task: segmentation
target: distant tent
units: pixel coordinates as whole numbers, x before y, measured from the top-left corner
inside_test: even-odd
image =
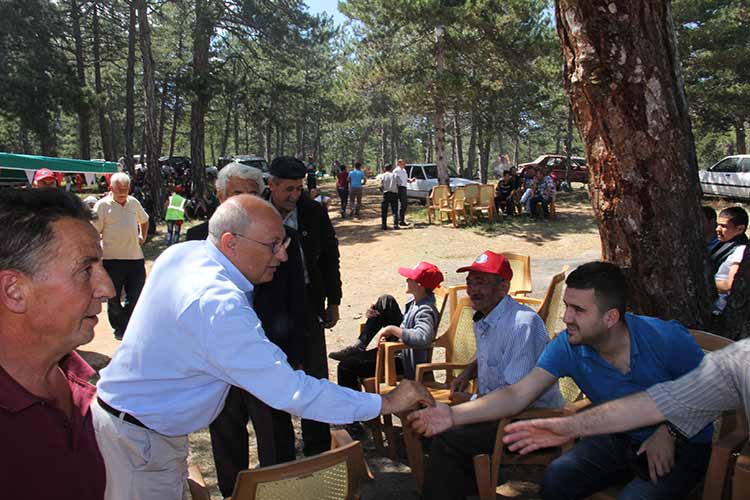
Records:
[[[118,164],[114,162],[95,160],[84,160],[5,153],[0,153],[0,184],[31,182],[36,171],[42,168],[46,168],[56,173],[71,174],[80,173],[84,175],[88,184],[94,184],[96,176],[118,172]]]

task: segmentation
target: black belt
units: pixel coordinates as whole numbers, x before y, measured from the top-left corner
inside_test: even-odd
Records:
[[[100,398],[96,397],[100,407],[112,415],[124,421],[143,428],[148,429],[148,427],[133,416],[125,412],[122,412],[112,407]]]

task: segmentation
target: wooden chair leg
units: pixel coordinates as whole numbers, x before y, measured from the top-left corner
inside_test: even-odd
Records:
[[[424,475],[424,460],[422,450],[422,445],[420,436],[412,430],[406,419],[407,413],[398,415],[402,422],[403,428],[404,442],[409,463],[414,479],[417,493],[421,495],[423,489]]]
[[[391,415],[383,415],[383,425],[387,443],[387,450],[388,458],[392,460],[396,460],[397,456],[397,440],[395,430],[393,426],[392,417]]]
[[[383,426],[380,420],[380,417],[364,422],[369,429],[371,433],[375,447],[378,453],[384,456],[386,451],[385,449],[383,437]]]
[[[496,486],[491,484],[491,466],[489,454],[475,455],[473,459],[476,481],[480,500],[495,500],[496,496]]]

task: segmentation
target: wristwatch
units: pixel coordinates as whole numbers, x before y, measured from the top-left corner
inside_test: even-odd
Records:
[[[685,439],[685,437],[678,428],[675,427],[671,422],[667,421],[664,422],[664,423],[667,430],[670,435],[671,436],[677,441],[681,441]]]

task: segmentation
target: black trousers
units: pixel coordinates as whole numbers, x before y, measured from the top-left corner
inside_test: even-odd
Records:
[[[399,211],[399,220],[401,223],[405,223],[405,216],[408,204],[407,192],[407,188],[404,186],[399,186],[398,189]]]
[[[384,228],[387,224],[388,207],[390,206],[393,216],[393,222],[394,226],[398,226],[398,194],[393,192],[383,192],[383,198],[381,204],[381,219],[382,225]]]
[[[259,463],[264,467],[280,463],[276,447],[273,416],[273,409],[248,392],[238,387],[231,387],[222,410],[209,427],[213,455],[217,473],[218,485],[224,498],[232,495],[237,473],[249,467],[249,437],[247,426],[248,421],[252,422],[257,442]],[[292,451],[294,447],[292,434]]]
[[[371,349],[357,356],[346,358],[340,362],[337,368],[337,379],[340,386],[346,387],[356,390],[360,390],[360,380],[374,375],[376,362],[377,349]],[[374,308],[381,313],[376,317],[367,320],[358,339],[363,348],[368,344],[381,328],[391,325],[400,325],[403,319],[403,315],[395,298],[390,295],[382,295],[377,300]],[[401,371],[400,359],[397,359],[397,371]]]
[[[108,319],[116,335],[123,335],[126,329],[131,315],[145,283],[146,276],[144,259],[125,260],[115,259],[102,261],[112,281],[116,295],[108,300]],[[124,288],[124,298],[122,292]]]
[[[339,196],[341,205],[341,214],[345,214],[349,197],[349,190],[346,188],[342,188],[338,187],[337,192]]]

